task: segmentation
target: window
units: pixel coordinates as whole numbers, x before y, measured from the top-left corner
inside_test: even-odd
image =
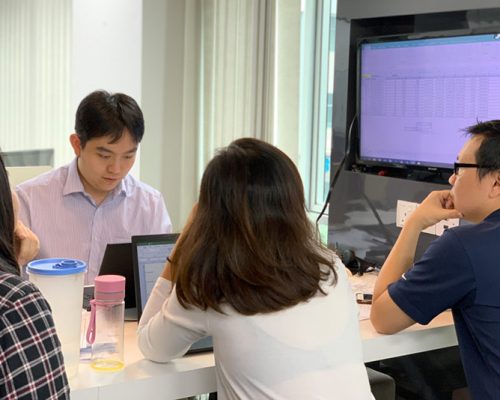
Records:
[[[313,212],[320,212],[329,189],[330,181],[330,157],[332,138],[333,89],[336,16],[337,0],[303,0],[302,7],[301,58],[301,124],[301,153],[306,155],[303,162],[299,164],[308,196],[308,207]]]
[[[52,153],[52,165],[59,166],[74,157],[67,138],[73,127],[72,123],[70,94],[71,16],[72,4],[68,1],[54,1],[49,8],[44,2],[0,1],[0,35],[2,42],[0,53],[0,85],[2,92],[0,99],[0,146],[3,152],[22,152],[24,158],[32,160],[32,154]]]

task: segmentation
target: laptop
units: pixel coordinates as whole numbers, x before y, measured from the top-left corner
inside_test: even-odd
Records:
[[[180,234],[157,234],[155,235],[148,235],[132,236],[132,244],[133,266],[135,276],[136,294],[136,301],[138,320],[140,318],[149,297],[157,279],[163,270],[166,259],[170,254],[173,249]],[[212,337],[207,337],[201,339],[193,344],[187,353],[191,353],[207,351],[212,351]]]
[[[133,265],[132,248],[132,243],[109,243],[106,248],[105,251],[98,275],[120,275],[125,277],[125,320],[137,320],[137,315],[135,289]]]

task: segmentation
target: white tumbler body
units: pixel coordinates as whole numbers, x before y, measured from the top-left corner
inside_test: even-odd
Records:
[[[31,264],[42,262],[49,260],[60,260],[58,259],[45,259],[29,263],[27,269],[30,281],[37,286],[42,294],[48,302],[51,308],[57,334],[61,343],[66,371],[68,378],[76,376],[78,372],[78,366],[80,358],[80,345],[84,275],[86,268],[74,273],[64,274],[45,274],[37,273],[36,268],[30,268]],[[82,261],[74,260],[79,262],[84,264]]]

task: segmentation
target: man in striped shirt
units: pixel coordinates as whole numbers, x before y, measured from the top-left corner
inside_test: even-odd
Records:
[[[119,93],[113,94],[103,91],[97,91],[90,94],[81,101],[76,114],[75,133],[70,135],[70,142],[76,156],[73,162],[23,183],[16,188],[20,203],[20,220],[40,238],[40,249],[38,258],[60,257],[81,259],[88,264],[86,283],[91,285],[98,273],[106,245],[110,243],[131,242],[131,235],[170,233],[172,228],[170,219],[161,193],[131,176],[129,172],[135,161],[137,149],[144,133],[144,121],[142,112],[136,102],[129,96]]]

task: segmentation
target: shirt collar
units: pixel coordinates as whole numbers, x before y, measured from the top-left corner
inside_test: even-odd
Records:
[[[488,215],[485,219],[486,222],[486,220],[490,221],[493,220],[500,219],[500,209],[497,209]]]
[[[84,188],[78,173],[77,164],[77,160],[76,156],[75,158],[68,166],[68,171],[65,183],[63,189],[63,196],[75,193],[85,193]]]
[[[128,179],[128,175],[124,177],[113,191],[112,196],[113,198],[119,194],[125,196],[130,196],[131,192],[130,184]]]
[[[76,157],[68,166],[68,171],[65,183],[63,189],[63,196],[69,195],[75,193],[82,193],[87,195],[86,193],[78,171],[77,162],[78,158]],[[130,182],[128,182],[128,174],[117,186],[111,193],[111,199],[114,199],[117,195],[130,196],[131,192]]]

